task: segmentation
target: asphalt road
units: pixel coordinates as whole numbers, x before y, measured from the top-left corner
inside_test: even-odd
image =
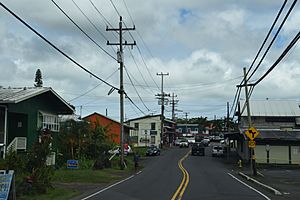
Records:
[[[147,162],[147,166],[142,171],[142,172],[119,184],[100,192],[92,197],[88,198],[90,200],[102,199],[111,200],[154,200],[162,200],[171,199],[181,182],[183,177],[182,172],[178,166],[178,162],[190,149],[182,149],[175,147],[162,152],[161,156],[157,157],[151,157]],[[265,199],[261,195],[242,184],[229,175],[232,172],[224,166],[220,160],[222,158],[211,157],[210,152],[210,147],[206,147],[206,156],[188,156],[186,160],[183,163],[184,168],[188,171],[190,178],[189,182],[182,199],[186,200],[201,199],[209,200],[226,199],[230,200],[239,199],[247,200],[248,199]]]

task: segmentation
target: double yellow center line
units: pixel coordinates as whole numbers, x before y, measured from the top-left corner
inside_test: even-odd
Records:
[[[185,190],[187,188],[189,181],[189,174],[185,168],[184,168],[182,164],[185,159],[187,158],[190,153],[190,150],[184,157],[179,160],[178,165],[181,170],[183,174],[183,178],[181,182],[181,183],[176,191],[173,196],[171,200],[181,200]]]

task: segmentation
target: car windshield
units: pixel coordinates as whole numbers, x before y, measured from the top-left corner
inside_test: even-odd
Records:
[[[294,0],[1,0],[0,5],[0,86],[0,199],[53,199],[63,200],[72,199],[95,200],[223,200],[300,199],[300,1]]]

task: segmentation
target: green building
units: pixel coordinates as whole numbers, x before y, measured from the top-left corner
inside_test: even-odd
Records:
[[[26,87],[22,88],[0,88],[0,148],[1,156],[4,157],[7,150],[11,149],[15,151],[27,151],[38,139],[40,128],[46,128],[51,130],[54,139],[53,146],[55,149],[55,139],[59,132],[59,115],[66,115],[74,113],[74,108],[63,99],[50,87]]]

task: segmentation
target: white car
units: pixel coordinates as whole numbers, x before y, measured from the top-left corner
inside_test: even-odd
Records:
[[[217,146],[213,146],[212,149],[212,157],[217,156],[223,156],[224,154],[224,150],[223,146],[219,145],[215,145]]]
[[[121,149],[120,146],[116,146],[116,147],[108,151],[108,153],[113,154],[119,155],[121,153]],[[128,154],[132,153],[132,150],[130,146],[128,145],[124,145],[124,155],[128,155]]]
[[[184,148],[188,148],[189,144],[187,140],[181,140],[179,143],[179,147],[181,148],[186,147]]]

